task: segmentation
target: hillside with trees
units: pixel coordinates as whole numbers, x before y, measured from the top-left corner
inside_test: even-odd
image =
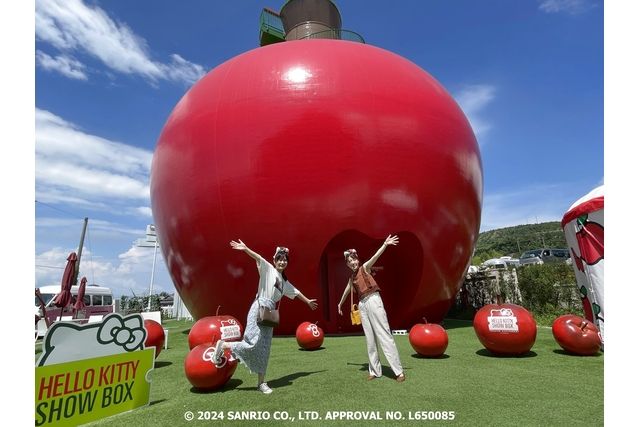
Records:
[[[502,256],[510,256],[517,258],[525,251],[544,247],[559,248],[567,248],[565,238],[559,221],[534,224],[521,225],[492,230],[480,233],[476,246],[472,264],[477,265],[490,258],[498,258]]]

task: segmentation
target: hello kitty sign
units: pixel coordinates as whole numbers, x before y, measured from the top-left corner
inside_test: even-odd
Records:
[[[144,349],[146,335],[141,314],[135,314],[123,317],[119,314],[113,313],[106,316],[101,322],[82,325],[71,322],[56,322],[47,332],[43,341],[43,353],[36,364],[35,375],[35,425],[75,425],[87,423],[148,404],[150,387],[147,375],[154,366],[155,347]]]

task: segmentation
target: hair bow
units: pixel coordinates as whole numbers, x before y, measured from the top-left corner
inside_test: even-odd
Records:
[[[288,257],[289,255],[289,249],[286,247],[279,247],[279,245],[276,249],[274,256],[275,259],[278,255],[284,255]]]
[[[355,249],[349,249],[343,252],[345,259],[351,256],[357,259],[358,257],[357,253]]]

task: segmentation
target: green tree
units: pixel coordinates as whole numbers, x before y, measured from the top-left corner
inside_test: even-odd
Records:
[[[576,300],[571,296],[575,296],[577,291],[575,278],[572,267],[562,263],[556,263],[552,264],[532,265],[523,267],[518,270],[519,284],[523,299],[523,305],[535,312],[543,313],[556,310],[562,306],[566,306],[571,300]]]

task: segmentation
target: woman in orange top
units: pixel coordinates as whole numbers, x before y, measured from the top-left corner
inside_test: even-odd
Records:
[[[381,247],[370,259],[360,266],[358,255],[355,249],[350,249],[344,252],[346,264],[353,272],[344,291],[338,306],[338,313],[342,315],[341,307],[353,287],[358,294],[359,300],[358,308],[361,314],[362,324],[366,339],[369,362],[369,371],[368,380],[379,378],[382,374],[381,366],[377,348],[379,344],[396,377],[397,382],[405,381],[405,377],[393,336],[391,333],[383,303],[379,293],[380,289],[371,275],[372,268],[375,263],[389,245],[397,245],[399,237],[389,235]]]

